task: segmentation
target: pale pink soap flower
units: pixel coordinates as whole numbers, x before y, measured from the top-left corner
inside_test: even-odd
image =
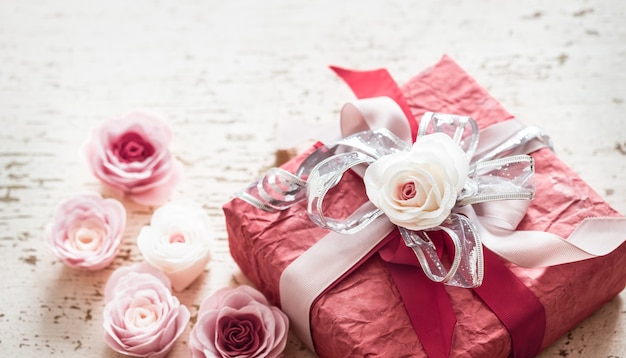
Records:
[[[204,300],[199,309],[197,321],[191,332],[189,340],[189,347],[193,358],[208,357],[241,358],[264,357],[270,358],[281,357],[285,348],[289,327],[289,322],[287,317],[281,310],[274,306],[270,306],[265,298],[260,292],[249,286],[240,286],[236,288],[223,288]]]
[[[105,287],[105,306],[103,314],[104,340],[107,345],[115,351],[129,356],[157,358],[165,357],[183,332],[190,319],[190,313],[170,291],[170,281],[162,272],[145,263],[122,267],[113,272]]]
[[[169,149],[169,145],[172,137],[170,128],[158,116],[145,112],[135,111],[116,118],[105,121],[95,128],[83,149],[86,160],[93,174],[105,184],[117,191],[126,195],[132,200],[143,205],[159,205],[168,200],[176,185],[182,180],[182,165],[173,156]]]
[[[126,224],[126,212],[122,204],[114,199],[104,199],[99,193],[93,192],[80,193],[60,202],[57,206],[54,215],[53,222],[46,226],[46,243],[53,253],[67,265],[74,268],[94,271],[103,269],[111,263],[119,251],[119,249]]]
[[[142,227],[137,240],[137,245],[145,260],[155,267],[163,271],[170,278],[174,291],[182,291],[192,283],[204,270],[211,258],[211,245],[213,237],[212,227],[208,216],[199,205],[189,200],[181,199],[169,202],[158,208],[152,215],[150,225]]]

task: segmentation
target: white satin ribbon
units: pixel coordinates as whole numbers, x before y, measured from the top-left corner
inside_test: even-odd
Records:
[[[310,308],[315,300],[327,287],[338,279],[366,255],[385,237],[396,227],[384,216],[380,216],[371,222],[366,230],[353,234],[342,234],[331,231],[294,261],[282,272],[280,280],[280,289],[281,309],[290,317],[291,327],[294,331],[312,351],[315,351],[310,330]],[[368,201],[356,212],[376,208]]]

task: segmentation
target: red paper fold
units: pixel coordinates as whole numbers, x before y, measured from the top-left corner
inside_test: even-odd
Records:
[[[318,354],[322,357],[374,357],[424,356],[423,350],[407,317],[398,292],[382,260],[375,254],[317,301],[311,312],[312,332]],[[316,227],[307,217],[304,203],[278,213],[266,213],[238,199],[233,199],[224,206],[232,256],[250,280],[262,290],[274,304],[279,304],[278,285],[281,272],[287,265],[326,234],[326,230]],[[543,347],[550,344],[621,291],[626,286],[626,244],[605,257],[542,269],[526,269],[507,264],[515,275],[531,289],[545,307],[547,318]],[[536,197],[518,228],[522,230],[544,230],[566,238],[586,216],[620,216],[603,199],[548,149],[534,153],[537,185]],[[481,128],[512,117],[505,109],[449,58],[443,58],[439,63],[412,79],[401,88],[414,115],[418,118],[427,110],[473,116]],[[511,350],[509,334],[494,314],[471,290],[446,287],[458,319],[452,339],[452,356],[493,357],[507,357]],[[330,193],[334,218],[346,215],[365,200],[363,185],[357,178],[346,174],[342,183]],[[303,159],[304,154],[282,167],[293,171]],[[516,297],[509,296],[509,304],[517,306]]]

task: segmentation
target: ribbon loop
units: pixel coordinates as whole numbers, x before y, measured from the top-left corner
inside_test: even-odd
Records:
[[[352,168],[361,164],[369,164],[375,161],[374,158],[363,153],[357,151],[338,154],[322,161],[312,170],[308,180],[307,191],[308,202],[307,211],[310,219],[319,226],[325,228],[344,234],[350,234],[359,231],[381,215],[382,211],[376,208],[362,212],[356,213],[345,220],[339,220],[325,216],[323,212],[323,202],[326,195],[332,188],[338,184],[345,172]]]
[[[256,188],[261,198],[271,207],[277,210],[282,210],[288,207],[293,203],[298,201],[303,197],[303,193],[300,189],[306,187],[306,182],[294,175],[286,171],[279,168],[271,168],[258,182]]]
[[[470,160],[473,156],[478,144],[479,130],[478,126],[474,120],[470,117],[457,115],[431,112],[426,112],[421,119],[418,131],[418,137],[438,132],[443,133],[452,138],[454,142],[462,148],[466,153]]]
[[[454,274],[451,278],[448,284],[454,286],[465,288],[472,288],[481,286],[484,274],[483,249],[482,241],[473,223],[466,217],[457,213],[453,213],[448,220],[439,226],[449,235],[452,240],[458,242],[459,250],[455,252],[455,259],[457,255],[459,263]]]
[[[328,191],[338,184],[345,172],[351,169],[361,175],[363,171],[363,165],[369,165],[379,158],[385,155],[409,149],[407,144],[384,127],[379,129],[361,132],[345,138],[336,144],[334,152],[338,153],[319,162],[310,172],[307,182],[307,195],[308,201],[307,212],[311,220],[319,226],[344,234],[351,234],[361,230],[379,216],[382,215],[382,211],[376,208],[372,210],[363,210],[356,213],[344,220],[339,220],[325,216],[323,212],[323,202]]]
[[[252,205],[265,211],[270,212],[278,211],[286,209],[304,198],[304,192],[302,189],[306,187],[306,182],[297,176],[290,173],[280,168],[272,168],[257,180],[249,185],[244,191],[237,193],[238,197]]]
[[[464,188],[457,200],[459,206],[468,205],[489,201],[510,200],[528,200],[533,199],[535,190],[534,173],[534,160],[531,156],[525,155],[519,155],[483,162],[479,162],[472,167],[470,176],[467,180]]]
[[[507,121],[498,123],[487,128],[481,134],[481,141],[472,160],[473,163],[482,162],[505,157],[531,153],[539,149],[546,147],[553,151],[555,150],[551,138],[542,129],[532,126],[526,126],[517,120],[513,119]]]
[[[415,231],[400,227],[399,229],[406,245],[413,250],[426,276],[434,282],[441,282],[453,286],[468,288],[478,287],[482,282],[484,271],[482,253],[482,244],[471,222],[464,216],[454,213],[439,226],[429,230]],[[436,246],[430,238],[428,232],[443,230],[449,235],[454,247],[454,253],[450,267],[446,269],[437,253]]]

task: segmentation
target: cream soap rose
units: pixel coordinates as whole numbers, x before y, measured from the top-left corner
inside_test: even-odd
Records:
[[[191,284],[205,268],[210,259],[211,244],[213,235],[209,218],[200,206],[190,201],[184,200],[177,200],[168,203],[158,209],[153,213],[150,224],[142,228],[137,240],[138,247],[146,261],[155,267],[163,271],[169,278],[175,291],[181,291]]]
[[[364,175],[364,181],[367,195],[371,202],[385,213],[391,222],[399,226],[412,230],[422,230],[439,226],[450,214],[452,209],[456,203],[458,193],[462,190],[469,171],[469,160],[463,150],[447,135],[440,133],[435,133],[418,138],[409,152],[400,152],[381,157],[367,168]]]

